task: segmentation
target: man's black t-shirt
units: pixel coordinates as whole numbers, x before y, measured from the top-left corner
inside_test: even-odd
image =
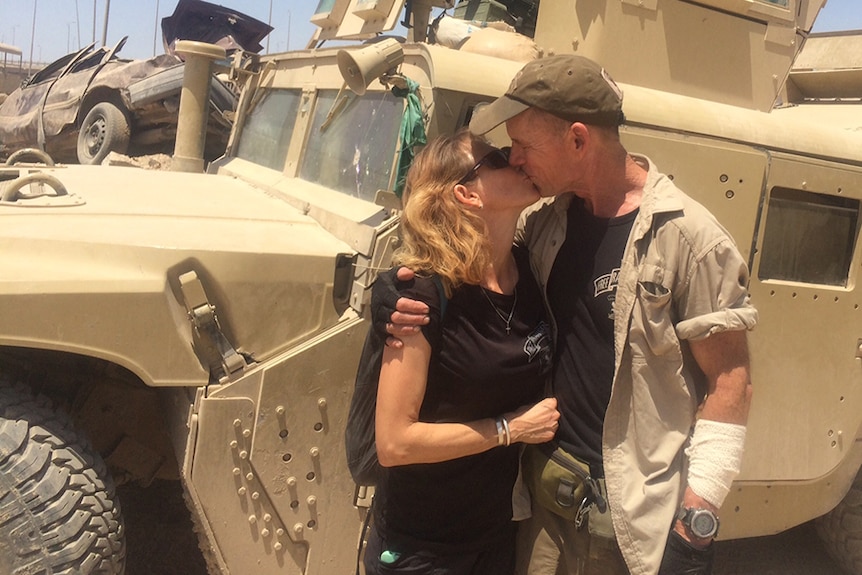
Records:
[[[420,420],[427,422],[464,422],[484,418],[493,418],[541,399],[551,370],[551,349],[550,332],[539,289],[530,270],[526,254],[515,251],[520,277],[516,288],[517,296],[485,292],[479,285],[460,286],[448,301],[441,325],[438,287],[432,278],[416,278],[410,287],[400,291],[400,295],[425,301],[429,305],[431,322],[422,330],[433,347],[425,396],[420,412]],[[518,471],[519,447],[512,445],[440,463],[399,466],[386,469],[375,496],[376,518],[391,549],[432,549],[440,554],[480,549],[510,530],[512,515],[512,489]],[[509,335],[504,321],[490,302],[507,317],[514,304]]]
[[[588,211],[581,199],[574,198],[568,211],[566,238],[557,255],[548,282],[548,299],[557,327],[553,384],[561,413],[560,427],[556,437],[566,451],[596,468],[602,463],[601,446],[603,423],[611,392],[614,364],[614,332],[613,309],[622,257],[637,211],[615,218],[597,218]]]

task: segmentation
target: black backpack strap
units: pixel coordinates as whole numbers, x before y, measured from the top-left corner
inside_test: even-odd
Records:
[[[433,279],[438,291],[440,303],[440,315],[441,321],[445,314],[446,308],[448,303],[448,299],[446,295],[445,288],[439,275],[434,275]]]
[[[357,554],[355,575],[361,575],[360,571],[361,559],[363,549],[363,545],[366,541],[367,535],[368,537],[370,523],[373,511],[374,502],[375,498],[372,495],[371,503],[368,508],[362,527]]]

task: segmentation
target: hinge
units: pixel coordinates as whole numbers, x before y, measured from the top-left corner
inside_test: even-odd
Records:
[[[765,42],[775,44],[784,47],[790,47],[797,48],[797,29],[795,25],[789,25],[785,23],[773,22],[768,22],[765,38]]]
[[[219,381],[224,381],[234,374],[242,371],[247,365],[245,358],[238,352],[228,340],[221,329],[216,312],[216,308],[210,303],[200,280],[195,271],[190,271],[179,276],[180,285],[189,318],[198,336],[215,348],[220,358],[220,365],[209,365],[211,373],[218,369],[223,373],[223,377],[218,377]]]

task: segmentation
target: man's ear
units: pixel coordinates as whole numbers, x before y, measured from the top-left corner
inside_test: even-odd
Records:
[[[567,133],[567,137],[570,141],[576,150],[582,150],[585,145],[590,141],[590,133],[588,127],[582,123],[576,122],[570,125]]]
[[[473,190],[462,184],[456,184],[454,188],[454,192],[456,200],[469,207],[481,209],[483,203],[481,197]]]

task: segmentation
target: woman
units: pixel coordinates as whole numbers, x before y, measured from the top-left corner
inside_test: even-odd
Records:
[[[432,141],[415,159],[407,179],[401,228],[403,241],[395,261],[416,271],[418,276],[401,294],[428,303],[431,321],[418,334],[403,338],[403,347],[384,349],[377,397],[376,420],[377,455],[385,471],[376,489],[374,523],[364,562],[369,575],[393,573],[472,575],[505,575],[513,572],[515,525],[512,520],[512,494],[518,471],[519,443],[539,443],[551,440],[557,427],[556,399],[540,400],[551,364],[549,331],[540,293],[531,273],[526,253],[513,251],[512,240],[520,211],[540,197],[526,176],[508,165],[506,153],[464,131]]]

